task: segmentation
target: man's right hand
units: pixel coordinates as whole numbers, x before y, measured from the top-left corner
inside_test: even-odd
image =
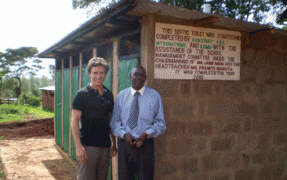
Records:
[[[77,148],[76,151],[76,155],[79,162],[85,163],[86,162],[88,158],[85,150],[83,147],[79,147],[81,148]]]
[[[124,136],[124,139],[126,143],[130,146],[133,146],[135,144],[136,138],[135,138],[129,134],[126,133]]]

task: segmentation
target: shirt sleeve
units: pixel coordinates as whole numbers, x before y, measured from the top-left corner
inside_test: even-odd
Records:
[[[82,93],[78,92],[77,92],[73,101],[72,105],[72,109],[74,109],[78,110],[83,111],[84,103],[84,99]]]
[[[166,125],[164,117],[162,101],[160,96],[158,93],[156,100],[157,98],[156,109],[152,125],[146,130],[146,132],[148,135],[147,139],[148,138],[154,138],[164,133],[166,129]]]
[[[113,113],[112,118],[110,124],[112,131],[113,135],[119,137],[123,139],[124,135],[125,133],[126,135],[126,132],[122,124],[121,119],[121,108],[120,103],[120,99],[119,95],[116,99],[116,101],[114,105]]]

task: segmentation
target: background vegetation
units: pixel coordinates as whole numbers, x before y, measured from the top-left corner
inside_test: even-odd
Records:
[[[51,77],[44,76],[40,77],[35,76],[37,75],[35,74],[44,68],[39,65],[41,60],[37,59],[36,55],[38,52],[37,48],[33,47],[23,47],[15,49],[8,49],[4,52],[0,52],[0,116],[0,122],[13,121],[20,121],[30,119],[50,117],[54,116],[53,112],[49,110],[42,110],[42,92],[38,89],[41,87],[51,86],[54,85],[53,76],[53,67],[50,67],[50,73]],[[4,98],[18,98],[18,100],[11,104],[1,104],[1,103],[5,103]]]
[[[0,123],[4,122],[17,121],[22,121],[27,120],[53,117],[54,116],[54,112],[50,109],[49,108],[45,109],[43,109],[40,107],[34,107],[25,105],[7,104],[4,104],[0,105]]]
[[[6,52],[0,52],[0,97],[9,97],[18,98],[22,93],[33,96],[40,97],[41,93],[37,88],[42,87],[48,86],[54,84],[52,79],[53,75],[53,67],[49,67],[50,71],[51,78],[44,76],[40,78],[35,75],[43,69],[43,67],[39,65],[42,61],[37,58],[37,54],[38,52],[37,48],[33,47],[19,47],[21,48],[13,49],[9,48],[4,51]]]
[[[46,76],[38,77],[31,75],[29,77],[25,77],[25,75],[22,79],[22,93],[19,95],[23,94],[31,96],[41,97],[41,91],[38,89],[41,87],[51,86],[54,85],[54,81]],[[16,97],[17,93],[16,89],[19,87],[19,83],[16,79],[11,77],[12,76],[4,76],[2,80],[2,89],[1,94],[2,98],[5,97],[13,98]]]

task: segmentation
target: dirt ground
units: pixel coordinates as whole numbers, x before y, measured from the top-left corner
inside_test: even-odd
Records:
[[[54,136],[54,122],[53,118],[47,118],[49,119],[35,120],[30,120],[18,122],[8,122],[0,123],[0,136],[2,140],[10,140],[17,139],[43,137],[50,138]]]
[[[43,120],[32,120],[23,122],[5,123],[0,124],[0,159],[6,171],[6,179],[12,179],[35,180],[39,179],[50,180],[71,180],[76,179],[76,168],[60,155],[53,145],[55,144],[54,137],[54,123],[53,119],[45,119]],[[1,165],[0,167],[0,173],[1,171]]]

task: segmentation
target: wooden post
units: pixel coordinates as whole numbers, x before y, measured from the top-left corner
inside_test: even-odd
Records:
[[[79,56],[79,89],[83,88],[82,87],[82,62],[83,56],[82,58],[82,53],[80,53]],[[81,124],[79,120],[79,126],[81,129]]]
[[[118,93],[118,86],[119,80],[118,75],[119,61],[118,54],[118,50],[120,39],[118,39],[113,42],[113,68],[112,66],[113,70],[112,83],[112,92],[114,96],[115,99]]]
[[[113,67],[112,85],[112,92],[114,96],[115,99],[118,93],[118,88],[119,80],[118,73],[119,63],[118,50],[120,39],[118,39],[113,42],[113,64],[112,69]],[[118,180],[118,160],[117,156],[112,158],[112,174],[113,180]]]
[[[61,143],[62,147],[61,148],[65,147],[64,146],[64,142],[63,131],[63,104],[64,104],[63,100],[64,88],[64,76],[63,78],[64,72],[64,59],[61,59],[61,124],[62,132],[61,130],[62,141],[62,145]]]
[[[146,69],[148,78],[147,79],[146,84],[149,85],[150,85],[154,78],[154,52],[155,44],[154,40],[155,32],[155,16],[152,14],[148,14],[141,19],[141,65]]]
[[[70,114],[69,119],[69,155],[71,158],[72,153],[71,148],[72,150],[72,131],[70,125],[70,121],[72,113],[71,114],[72,108],[72,56],[69,57],[69,61],[70,77],[70,92],[69,99],[70,97],[69,106],[69,110]]]
[[[82,87],[82,53],[80,53],[79,56],[79,89],[83,88]]]
[[[97,48],[95,48],[97,47],[93,48],[93,57],[97,57]]]
[[[56,63],[55,61],[54,72],[54,83],[55,87],[54,96],[54,113],[55,115],[56,113]],[[57,135],[56,134],[56,117],[54,114],[54,136],[56,140]]]

